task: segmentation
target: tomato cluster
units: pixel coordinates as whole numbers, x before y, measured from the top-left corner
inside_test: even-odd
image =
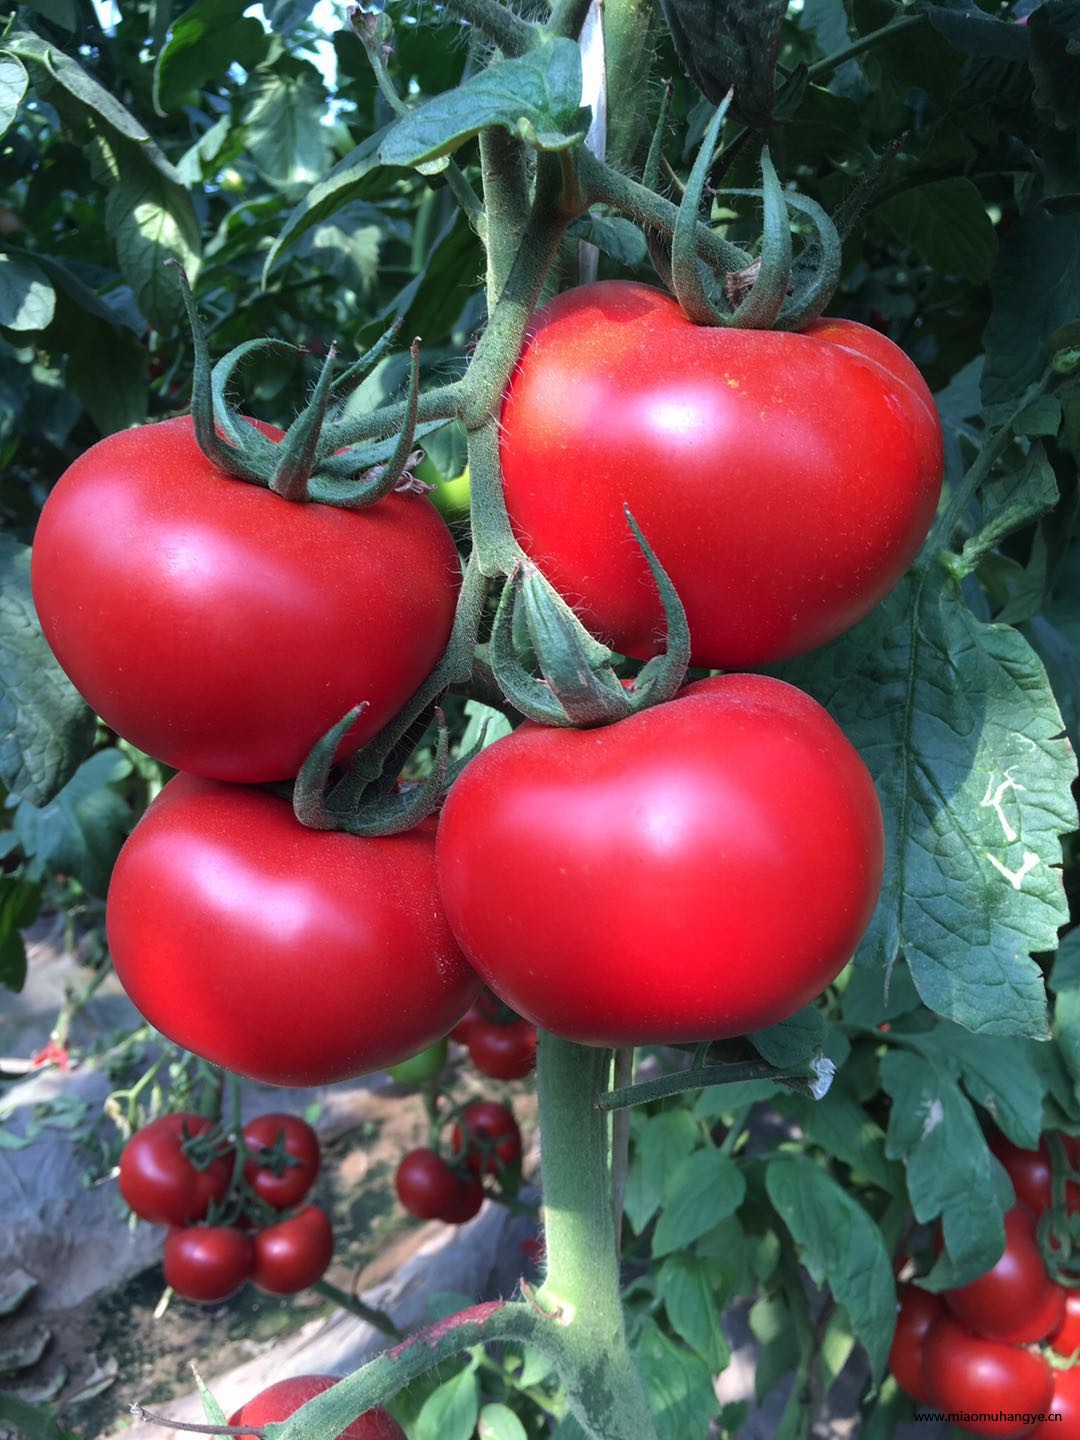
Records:
[[[321,1279],[333,1255],[334,1240],[331,1222],[319,1205],[305,1203],[320,1168],[320,1147],[314,1131],[298,1116],[272,1113],[258,1116],[242,1129],[242,1184],[236,1188],[237,1151],[205,1117],[183,1111],[163,1115],[138,1131],[123,1148],[119,1168],[120,1191],[131,1210],[142,1219],[170,1227],[163,1247],[163,1269],[167,1284],[185,1299],[207,1303],[229,1299],[249,1281],[267,1293],[291,1296]]]
[[[1045,1139],[1036,1151],[1021,1150],[999,1134],[990,1147],[1009,1173],[1019,1200],[1005,1215],[1005,1249],[997,1264],[973,1282],[937,1296],[910,1284],[901,1288],[897,1326],[889,1357],[890,1369],[902,1387],[915,1399],[948,1413],[987,1417],[957,1420],[958,1428],[976,1435],[1011,1440],[1024,1435],[1047,1440],[1080,1440],[1080,1292],[1065,1289],[1048,1276],[1037,1237],[1039,1216],[1051,1206],[1051,1165]],[[1069,1209],[1077,1209],[1075,1187],[1070,1187]],[[1070,1159],[1076,1155],[1076,1142],[1068,1142]]]
[[[450,1164],[434,1149],[422,1146],[405,1154],[397,1169],[394,1184],[403,1207],[417,1218],[461,1224],[476,1216],[484,1200],[483,1176],[494,1176],[501,1182],[506,1176],[515,1176],[520,1166],[522,1147],[520,1130],[510,1108],[494,1101],[478,1101],[466,1106],[453,1126],[450,1142],[451,1158]]]
[[[235,1427],[245,1425],[260,1428],[283,1421],[304,1404],[338,1383],[338,1376],[305,1375],[285,1379],[274,1383],[247,1401],[229,1417],[228,1424]],[[385,1409],[378,1407],[364,1413],[339,1433],[335,1440],[406,1440],[405,1432]],[[255,1436],[248,1436],[246,1440],[255,1440]]]

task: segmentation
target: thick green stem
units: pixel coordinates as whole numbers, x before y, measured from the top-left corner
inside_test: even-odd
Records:
[[[343,448],[368,440],[386,438],[399,432],[408,419],[411,401],[407,399],[355,416],[349,416],[336,423],[335,440],[338,447]],[[463,391],[461,382],[455,382],[421,394],[418,398],[416,412],[417,423],[458,418]]]
[[[381,1333],[394,1340],[402,1340],[402,1333],[390,1317],[380,1310],[369,1306],[357,1297],[342,1290],[331,1282],[320,1278],[311,1288],[315,1291],[370,1325]]]
[[[592,0],[553,0],[552,11],[546,27],[550,35],[577,39]]]
[[[486,217],[483,234],[487,252],[487,301],[489,315],[493,312],[508,278],[528,220],[529,200],[525,146],[499,127],[489,127],[480,132],[479,145]]]
[[[654,30],[658,17],[658,9],[653,0],[604,0],[603,25],[606,73],[608,77],[607,94],[607,136],[606,159],[617,171],[632,167],[636,161],[648,121],[647,88],[654,55]]]
[[[547,1275],[536,1297],[539,1308],[550,1313],[564,1330],[564,1359],[560,1369],[572,1412],[592,1440],[655,1440],[656,1433],[641,1384],[626,1344],[610,1189],[608,1121],[594,1103],[610,1077],[611,1051],[578,1046],[541,1031],[538,1050],[538,1082],[543,1143],[541,1160]]]
[[[881,41],[910,28],[924,23],[926,17],[922,14],[900,16],[874,31],[854,41],[850,45],[815,63],[808,68],[808,79],[813,83],[820,82],[822,78],[830,74],[842,64],[876,45]]]
[[[470,22],[475,28],[508,56],[519,56],[532,46],[536,31],[533,25],[523,20],[497,0],[447,0],[448,8]]]

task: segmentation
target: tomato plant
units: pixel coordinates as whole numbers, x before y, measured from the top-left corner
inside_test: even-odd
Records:
[[[926,1336],[930,1329],[946,1310],[941,1298],[915,1286],[909,1285],[902,1288],[899,1295],[899,1309],[896,1326],[888,1361],[890,1370],[905,1391],[915,1399],[925,1403],[927,1398],[923,1376],[923,1360]]]
[[[860,620],[906,572],[928,532],[942,484],[942,445],[939,421],[927,386],[904,352],[873,329],[844,320],[820,320],[797,335],[691,324],[670,295],[638,283],[611,281],[575,288],[539,310],[503,405],[501,453],[506,500],[517,535],[551,580],[599,635],[623,653],[643,658],[655,653],[663,620],[642,559],[627,541],[622,506],[629,506],[688,610],[694,665],[730,668],[764,665],[820,646]]]
[[[211,1122],[203,1116],[186,1112],[172,1112],[159,1117],[138,1131],[124,1146],[119,1163],[119,1191],[131,1210],[143,1220],[162,1225],[180,1226],[205,1218],[212,1204],[222,1199],[229,1184],[232,1168],[232,1158],[218,1146],[205,1152],[200,1166],[189,1155],[190,1144],[212,1130]]]
[[[302,1118],[289,1114],[268,1113],[256,1117],[243,1128],[243,1141],[254,1156],[245,1163],[244,1179],[260,1199],[275,1209],[282,1210],[292,1208],[309,1192],[318,1174],[320,1163],[320,1146],[314,1130]]]
[[[973,1335],[950,1316],[944,1316],[931,1327],[924,1342],[923,1378],[929,1402],[940,1410],[969,1413],[974,1409],[992,1414],[1000,1409],[1011,1415],[1037,1415],[1049,1410],[1054,1384],[1052,1372],[1046,1362],[1036,1353]],[[1008,1440],[1029,1433],[1031,1421],[990,1419],[986,1420],[965,1420],[965,1428],[974,1434]]]
[[[1050,1345],[1060,1355],[1070,1359],[1080,1351],[1080,1292],[1071,1290],[1065,1295],[1063,1319],[1057,1329],[1050,1335]]]
[[[402,1060],[446,1034],[474,997],[479,981],[460,955],[440,908],[429,901],[434,885],[433,827],[425,825],[404,835],[370,839],[314,832],[298,824],[288,804],[263,792],[180,776],[169,783],[133,833],[118,861],[108,899],[108,933],[117,973],[138,1009],[172,1040],[238,1073],[272,1084],[314,1084],[338,1080]],[[392,1008],[371,1003],[377,994],[393,994]]]
[[[402,1206],[417,1218],[426,1220],[440,1218],[453,1207],[462,1183],[449,1166],[433,1149],[422,1147],[408,1152],[399,1163],[395,1175],[395,1187]]]
[[[1014,1145],[1002,1134],[998,1133],[993,1137],[990,1148],[1009,1174],[1018,1200],[1039,1215],[1052,1205],[1052,1171],[1050,1155],[1045,1139],[1041,1140],[1038,1149],[1026,1150]],[[1065,1189],[1069,1211],[1080,1208],[1080,1189],[1070,1181]]]
[[[494,1101],[478,1101],[466,1107],[452,1133],[452,1147],[454,1154],[462,1157],[466,1165],[475,1175],[494,1174],[515,1164],[520,1160],[522,1151],[520,1130],[512,1113],[506,1106]]]
[[[819,994],[849,958],[871,918],[882,878],[882,818],[872,782],[861,760],[830,717],[807,696],[771,678],[729,675],[691,685],[679,699],[593,733],[525,727],[488,748],[468,766],[448,797],[438,825],[439,880],[450,923],[469,960],[493,989],[530,1021],[581,1043],[610,1045],[703,1040],[759,1029],[783,1019]],[[658,975],[658,956],[678,957]]]
[[[985,1337],[1013,1344],[1043,1340],[1058,1328],[1063,1318],[1064,1294],[1047,1275],[1036,1237],[1036,1217],[1026,1206],[1016,1204],[1005,1216],[1005,1248],[1001,1257],[989,1271],[966,1286],[946,1292],[945,1299],[950,1310],[961,1322]]]
[[[195,1226],[170,1229],[164,1243],[162,1264],[166,1283],[185,1299],[205,1303],[225,1301],[235,1295],[254,1274],[257,1254],[252,1239],[239,1228],[227,1226]]]
[[[1053,1375],[1054,1383],[1053,1397],[1049,1409],[1050,1415],[1061,1418],[1045,1419],[1030,1432],[1032,1440],[1076,1440],[1080,1435],[1080,1365],[1069,1369],[1055,1370]]]
[[[333,1256],[334,1240],[332,1225],[326,1213],[317,1205],[308,1205],[297,1214],[258,1231],[253,1242],[254,1258],[251,1279],[258,1288],[276,1295],[292,1295],[311,1286],[322,1277]]]
[[[510,1080],[523,1078],[534,1070],[536,1061],[536,1032],[534,1026],[521,1019],[506,1024],[488,1021],[481,1018],[474,1021],[468,1032],[468,1047],[470,1059],[478,1071],[491,1078]]]
[[[284,1420],[307,1401],[338,1383],[337,1376],[303,1375],[280,1380],[269,1386],[247,1401],[231,1415],[228,1422],[230,1426],[249,1425],[260,1428]],[[389,1413],[379,1407],[362,1415],[337,1434],[336,1440],[406,1440],[405,1433]]]

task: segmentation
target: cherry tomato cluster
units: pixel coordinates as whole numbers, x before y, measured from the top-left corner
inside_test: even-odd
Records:
[[[303,1375],[275,1382],[239,1407],[228,1419],[229,1426],[249,1425],[259,1428],[283,1421],[304,1404],[337,1384],[339,1377],[320,1375]],[[336,1440],[407,1440],[404,1431],[385,1409],[378,1407],[364,1413],[337,1435]],[[253,1435],[247,1440],[257,1440]]]
[[[1080,1440],[1080,1292],[1063,1288],[1048,1275],[1037,1236],[1039,1218],[1052,1204],[1052,1168],[1045,1138],[1036,1151],[1023,1150],[998,1134],[990,1146],[1010,1175],[1018,1200],[1005,1216],[1006,1243],[1003,1255],[991,1269],[968,1285],[937,1295],[912,1285],[901,1287],[897,1326],[889,1358],[890,1369],[900,1384],[914,1399],[954,1415],[992,1417],[956,1420],[957,1427],[972,1434],[1008,1440],[1027,1435],[1039,1440]],[[1080,1191],[1070,1185],[1067,1200],[1069,1210],[1080,1209]],[[1077,1153],[1077,1144],[1065,1138],[1072,1164]]]
[[[451,1032],[451,1037],[466,1046],[472,1065],[482,1074],[493,1079],[512,1080],[524,1078],[536,1068],[536,1027],[512,1010],[491,991],[485,987]]]
[[[478,1101],[466,1106],[453,1126],[450,1140],[451,1162],[446,1161],[434,1148],[420,1147],[405,1154],[394,1175],[397,1194],[404,1208],[418,1218],[460,1225],[476,1216],[485,1196],[483,1176],[493,1176],[501,1184],[505,1178],[516,1179],[522,1154],[521,1132],[511,1111],[504,1105],[491,1101]]]
[[[298,1116],[274,1113],[257,1116],[242,1129],[242,1182],[237,1190],[237,1152],[205,1116],[185,1112],[163,1114],[137,1132],[123,1148],[119,1169],[120,1192],[132,1211],[142,1219],[170,1227],[163,1246],[163,1269],[167,1284],[185,1299],[207,1303],[228,1300],[249,1281],[267,1293],[291,1296],[321,1279],[333,1255],[334,1237],[330,1219],[318,1205],[305,1202],[320,1168],[320,1147],[314,1130]]]

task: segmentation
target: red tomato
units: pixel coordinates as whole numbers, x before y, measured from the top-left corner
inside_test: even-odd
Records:
[[[855,750],[820,705],[793,687],[763,676],[727,675],[693,684],[674,700],[594,731],[524,726],[472,759],[451,789],[439,820],[438,873],[450,924],[477,971],[514,1009],[549,1031],[582,1044],[611,1045],[700,1041],[754,1031],[782,1020],[818,995],[851,957],[872,915],[884,867],[882,818],[871,778]]]
[[[1052,1165],[1048,1146],[1045,1139],[1041,1140],[1037,1150],[1025,1150],[1013,1144],[999,1131],[991,1138],[990,1149],[1007,1171],[1013,1184],[1017,1199],[1038,1214],[1051,1207],[1052,1201]],[[1080,1210],[1080,1188],[1070,1182],[1066,1186],[1067,1205],[1070,1212]]]
[[[1034,1352],[974,1336],[950,1316],[944,1316],[931,1327],[924,1342],[923,1380],[930,1405],[951,1413],[1005,1412],[1018,1418],[1011,1420],[964,1420],[962,1428],[973,1434],[999,1440],[1011,1440],[1029,1433],[1033,1420],[1019,1417],[1032,1417],[1048,1410],[1053,1392],[1053,1376],[1045,1360]]]
[[[912,1285],[901,1286],[899,1293],[900,1302],[896,1328],[888,1359],[889,1369],[903,1389],[922,1404],[927,1402],[922,1373],[923,1352],[925,1337],[930,1328],[946,1311],[942,1299],[938,1296]]]
[[[309,1205],[298,1214],[257,1232],[254,1238],[254,1267],[251,1280],[260,1289],[276,1295],[291,1295],[309,1287],[322,1277],[333,1255],[334,1241],[332,1225],[325,1212],[317,1206]]]
[[[459,1124],[455,1124],[452,1134],[452,1150],[456,1157],[464,1154],[465,1164],[474,1175],[495,1174],[519,1161],[522,1151],[520,1130],[512,1113],[507,1107],[493,1101],[478,1101],[466,1107]]]
[[[892,588],[916,556],[935,514],[944,469],[941,430],[930,392],[912,362],[886,336],[850,320],[818,320],[801,333],[702,327],[689,322],[669,295],[635,282],[605,281],[562,294],[540,310],[503,404],[501,454],[506,502],[518,540],[591,629],[623,654],[644,658],[655,653],[665,632],[661,606],[647,566],[626,525],[622,505],[627,504],[685,604],[696,665],[725,668],[757,667],[816,648],[855,624]]]
[[[1045,1420],[1030,1433],[1030,1440],[1080,1440],[1080,1365],[1069,1369],[1053,1371],[1054,1391],[1049,1413],[1063,1417],[1059,1420]]]
[[[478,1071],[491,1078],[509,1080],[523,1078],[536,1068],[536,1028],[527,1021],[518,1020],[509,1024],[501,1024],[480,1019],[473,1023],[468,1036],[469,1057]]]
[[[313,743],[360,700],[369,704],[340,751],[347,754],[381,729],[431,670],[448,641],[459,581],[459,562],[447,525],[425,497],[394,493],[362,512],[285,501],[260,486],[224,476],[201,454],[189,416],[112,434],[75,461],[51,492],[38,524],[32,560],[33,593],[45,635],[69,677],[108,724],[137,746],[177,769],[224,780],[257,783],[294,777]]]
[[[108,894],[107,925],[111,952],[122,984],[141,1013],[168,1038],[206,1059],[260,1082],[282,1085],[320,1085],[368,1072],[405,1059],[445,1035],[475,997],[480,982],[461,956],[435,897],[434,822],[428,822],[405,834],[372,840],[307,829],[296,820],[289,803],[261,791],[179,776],[165,787],[127,841],[115,868]]]
[[[250,1237],[235,1226],[171,1228],[165,1240],[163,1250],[163,1267],[166,1283],[185,1299],[207,1303],[226,1300],[238,1292],[252,1275],[254,1262],[254,1247]]]
[[[185,1152],[185,1141],[207,1133],[212,1123],[200,1114],[177,1112],[158,1117],[132,1136],[122,1151],[119,1168],[119,1187],[124,1200],[135,1214],[152,1223],[179,1226],[205,1218],[212,1203],[221,1201],[228,1188],[232,1172],[232,1153],[220,1153],[203,1169],[198,1169]]]
[[[395,1176],[395,1187],[401,1203],[407,1211],[418,1218],[426,1220],[442,1218],[445,1211],[452,1209],[458,1198],[461,1181],[439,1155],[429,1148],[423,1147],[408,1152],[399,1163]]]
[[[1070,1359],[1080,1348],[1080,1290],[1067,1290],[1064,1299],[1064,1314],[1060,1325],[1053,1333],[1050,1339],[1051,1347],[1060,1355]]]
[[[1064,1294],[1047,1275],[1036,1237],[1036,1216],[1025,1206],[1017,1204],[1005,1216],[1005,1248],[1002,1256],[990,1270],[968,1285],[945,1293],[944,1298],[950,1310],[967,1327],[985,1337],[1013,1344],[1041,1341],[1060,1325],[1063,1313]]]
[[[506,1007],[486,986],[481,988],[480,994],[450,1033],[451,1038],[467,1046],[472,1025],[478,1020],[490,1021],[498,1019],[505,1013]]]
[[[460,1181],[456,1195],[437,1218],[448,1224],[462,1225],[472,1219],[480,1212],[485,1196],[482,1180],[476,1178],[466,1181]]]
[[[279,1210],[291,1209],[309,1192],[318,1174],[320,1163],[320,1145],[315,1131],[300,1116],[270,1113],[256,1117],[243,1129],[243,1137],[248,1149],[259,1153],[260,1160],[247,1160],[244,1169],[245,1179],[250,1188],[266,1203]]]
[[[338,1376],[298,1376],[274,1383],[246,1402],[227,1420],[230,1426],[249,1425],[260,1428],[286,1419],[303,1404],[337,1384]],[[380,1407],[365,1413],[338,1433],[337,1440],[406,1440],[405,1433],[389,1413]]]

